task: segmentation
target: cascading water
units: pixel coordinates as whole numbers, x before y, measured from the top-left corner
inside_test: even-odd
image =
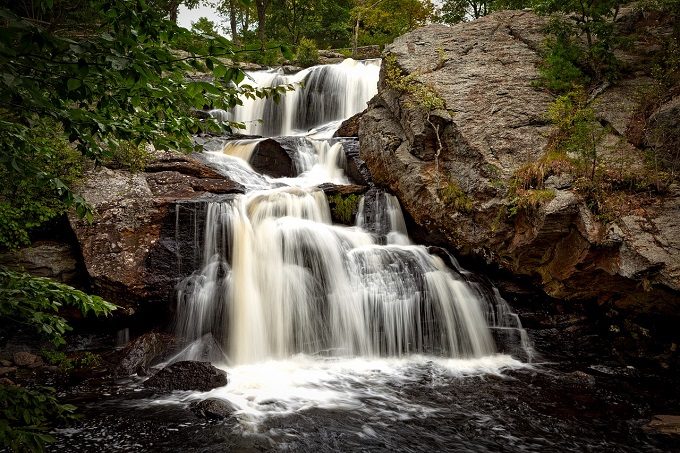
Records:
[[[296,177],[274,178],[257,173],[248,163],[262,139],[216,140],[205,145],[204,158],[216,168],[248,189],[247,193],[204,204],[205,223],[202,240],[201,268],[178,286],[177,331],[189,346],[174,359],[207,359],[227,366],[234,382],[214,392],[252,415],[276,411],[261,401],[270,398],[288,401],[288,410],[323,401],[347,402],[348,388],[340,392],[336,384],[359,370],[368,374],[375,367],[394,371],[427,358],[461,370],[489,370],[522,365],[511,357],[497,354],[498,331],[519,332],[522,328],[499,296],[470,279],[450,255],[439,256],[410,241],[399,203],[395,196],[373,189],[360,199],[354,227],[332,224],[329,203],[319,183],[348,184],[343,145],[310,134],[293,139]],[[311,68],[289,78],[270,71],[250,74],[260,84],[289,83],[291,79],[306,81],[305,88],[285,99],[276,111],[267,101],[248,102],[231,116],[254,126],[248,132],[283,133],[300,132],[316,126],[326,134],[338,125],[322,126],[360,111],[376,90],[378,62],[347,62],[343,64]],[[527,351],[526,338],[518,334],[517,349]],[[249,122],[262,116],[264,123]]]
[[[229,112],[219,110],[211,112],[216,117],[242,123],[246,126],[244,133],[265,136],[285,136],[305,134],[312,129],[325,125],[324,129],[333,132],[341,121],[363,110],[368,102],[375,94],[379,75],[380,59],[360,61],[348,59],[339,64],[311,67],[291,75],[286,75],[281,69],[247,72],[248,77],[241,83],[264,87],[292,84],[299,87],[295,91],[285,94],[278,104],[270,99],[245,99],[242,105]]]

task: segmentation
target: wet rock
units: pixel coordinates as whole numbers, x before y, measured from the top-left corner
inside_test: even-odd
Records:
[[[228,418],[236,409],[231,403],[217,398],[208,399],[191,403],[190,410],[201,417],[214,420]]]
[[[345,196],[354,194],[355,195],[360,195],[367,191],[369,187],[362,185],[357,185],[353,184],[345,185],[338,185],[330,183],[323,183],[318,186],[319,189],[323,190],[326,195],[341,195]]]
[[[43,364],[42,358],[34,354],[25,351],[21,351],[14,354],[13,359],[14,363],[18,366],[23,367],[28,367],[32,368],[40,366]]]
[[[0,367],[0,376],[3,376],[9,374],[14,373],[17,371],[17,367]]]
[[[645,427],[647,430],[654,431],[664,434],[675,435],[680,435],[680,415],[655,415],[654,417]]]
[[[13,381],[7,378],[0,378],[0,385],[8,386],[12,386],[16,385]]]
[[[291,75],[289,74],[294,74],[303,70],[303,68],[298,66],[290,65],[283,65],[281,68],[284,73],[284,74]]]
[[[275,178],[286,177],[295,177],[297,173],[292,156],[294,155],[294,151],[286,138],[280,138],[278,139],[266,139],[259,142],[256,147],[250,159],[250,165],[258,172]]]
[[[358,137],[359,126],[362,116],[365,112],[365,110],[361,112],[356,114],[344,121],[335,133],[333,137]]]
[[[589,374],[582,371],[576,371],[569,373],[564,376],[567,381],[574,386],[579,387],[591,387],[595,385],[596,381],[595,377]]]
[[[141,376],[145,375],[138,372],[146,373],[146,369],[159,357],[164,353],[172,346],[174,338],[169,335],[163,334],[156,332],[151,332],[143,335],[134,340],[123,349],[122,357],[116,369],[116,374],[122,376],[136,373]]]
[[[215,367],[208,362],[186,361],[180,361],[172,364],[164,368],[143,383],[145,387],[164,391],[185,390],[207,391],[227,384],[227,373]]]

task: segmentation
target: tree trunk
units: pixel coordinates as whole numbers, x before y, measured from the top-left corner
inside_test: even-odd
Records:
[[[229,0],[229,4],[230,24],[231,29],[232,41],[235,46],[240,46],[240,41],[238,33],[237,24],[237,17],[236,0]]]
[[[266,10],[268,6],[269,0],[256,0],[256,6],[258,17],[258,35],[260,42],[262,51],[266,50],[265,49],[266,33],[265,25],[266,27]]]
[[[177,23],[178,13],[178,9],[181,2],[181,0],[174,0],[168,4],[168,10],[169,18],[172,22]]]

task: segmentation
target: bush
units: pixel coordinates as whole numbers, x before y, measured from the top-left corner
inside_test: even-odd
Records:
[[[316,65],[319,63],[319,55],[316,43],[312,40],[306,38],[302,38],[299,43],[297,48],[296,61],[300,66],[304,67],[308,67]]]
[[[3,182],[0,192],[0,249],[13,249],[30,243],[29,231],[66,212],[69,206],[69,200],[60,195],[61,189],[71,186],[79,180],[84,169],[85,161],[81,153],[72,148],[63,134],[63,129],[49,120],[37,120],[32,127],[29,146],[35,151],[22,159],[21,165],[30,167],[36,176],[32,178],[16,178],[10,172],[16,164],[12,161],[9,166],[0,165],[0,178]],[[16,159],[9,152],[7,159]]]
[[[351,224],[354,217],[357,212],[360,198],[353,194],[344,197],[341,195],[337,194],[329,197],[328,199],[333,215],[333,217],[342,223],[347,225]]]
[[[584,57],[584,51],[578,43],[575,30],[567,23],[557,20],[552,20],[548,29],[549,35],[545,44],[546,49],[544,57],[539,67],[540,78],[540,85],[555,93],[564,93],[579,85],[586,85],[590,80],[584,73],[581,68]]]
[[[16,452],[29,452],[44,451],[44,445],[55,440],[47,433],[49,428],[46,422],[61,423],[75,419],[75,406],[59,403],[56,398],[54,389],[46,387],[29,389],[13,385],[0,385],[0,445],[3,445]]]

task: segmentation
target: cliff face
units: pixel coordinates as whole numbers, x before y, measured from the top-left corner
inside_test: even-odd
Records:
[[[461,253],[483,259],[516,275],[529,276],[546,294],[559,299],[599,301],[645,313],[676,314],[680,308],[680,196],[676,183],[665,194],[627,205],[617,219],[606,221],[593,213],[574,184],[574,176],[567,173],[547,177],[542,183],[550,195],[535,208],[511,213],[510,189],[514,174],[545,154],[554,128],[545,115],[554,97],[536,86],[545,19],[525,11],[506,11],[452,27],[432,25],[414,31],[399,38],[384,51],[408,82],[428,87],[445,103],[445,108],[426,112],[417,91],[396,90],[388,64],[383,65],[378,93],[359,123],[360,151],[376,182],[394,192],[416,224],[429,232],[431,241],[445,244]],[[593,103],[603,130],[601,157],[604,163],[625,152],[631,166],[644,166],[644,152],[624,135],[636,115],[635,92],[647,81],[643,74],[634,73],[624,80],[599,92]],[[673,104],[660,107],[657,116],[672,124]]]

